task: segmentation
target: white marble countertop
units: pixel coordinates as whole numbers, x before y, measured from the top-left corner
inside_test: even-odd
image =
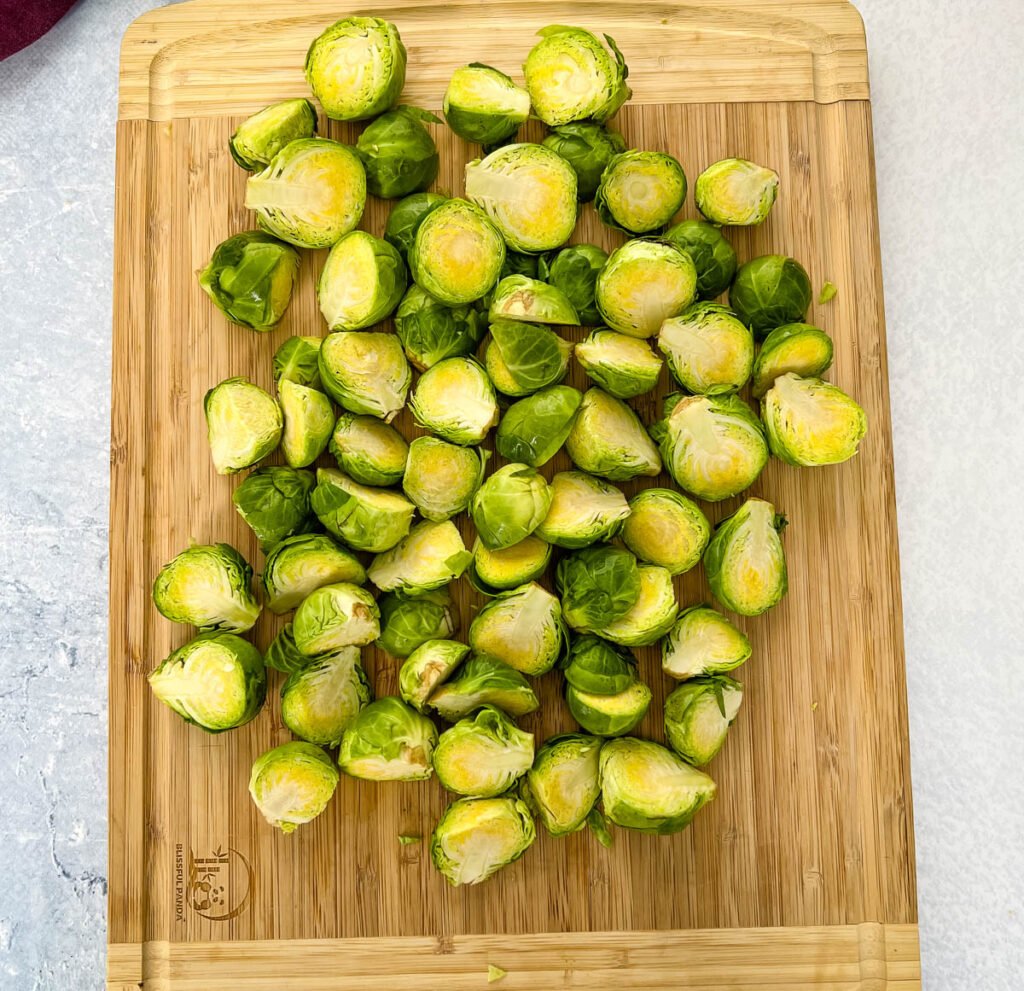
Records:
[[[1019,0],[860,0],[869,40],[893,412],[906,636],[921,933],[925,986],[932,991],[1019,991],[1024,979],[1024,530],[1019,487],[1024,467],[1024,417],[1018,391],[1024,378],[1024,179],[1024,4]],[[49,36],[0,65],[0,531],[0,860],[9,866],[0,893],[0,989],[96,989],[102,985],[105,923],[106,601],[111,268],[115,99],[118,45],[125,26],[155,0],[82,0]]]

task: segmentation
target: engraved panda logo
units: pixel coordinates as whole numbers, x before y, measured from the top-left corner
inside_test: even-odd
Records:
[[[252,896],[254,877],[252,868],[245,856],[235,848],[218,846],[212,853],[199,857],[193,850],[188,851],[186,898],[191,909],[203,918],[213,921],[227,921],[240,915],[248,906]]]

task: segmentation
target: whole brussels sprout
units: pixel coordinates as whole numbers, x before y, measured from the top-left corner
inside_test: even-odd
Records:
[[[498,145],[512,137],[530,114],[530,97],[528,92],[514,83],[509,76],[490,66],[480,63],[471,63],[454,71],[443,98],[443,112],[448,125],[454,133],[466,140],[489,146]]]
[[[433,192],[417,192],[403,198],[392,207],[385,224],[384,239],[395,247],[406,261],[412,248],[417,230],[425,217],[448,200],[448,196]]]
[[[508,396],[521,396],[530,394],[561,381],[565,376],[572,345],[546,326],[511,320],[498,320],[490,325],[491,339],[485,350],[484,361],[488,375],[496,389]]]
[[[434,769],[441,784],[450,791],[463,795],[490,798],[504,793],[531,768],[534,757],[534,735],[521,730],[501,710],[491,706],[483,706],[471,716],[462,719],[441,734],[434,752]]]
[[[434,639],[423,642],[408,655],[399,672],[399,689],[401,698],[420,712],[424,712],[431,695],[456,669],[469,651],[469,647],[457,641],[444,639]]]
[[[634,680],[627,688],[615,695],[585,693],[570,684],[566,688],[566,701],[571,714],[583,729],[597,736],[612,737],[624,735],[637,726],[647,712],[652,696],[650,688],[641,680]]]
[[[582,398],[579,391],[567,385],[557,385],[543,389],[512,404],[501,419],[495,437],[495,449],[506,459],[536,467],[546,464],[561,448],[569,434]]]
[[[742,685],[726,677],[696,678],[681,685],[668,696],[665,702],[664,720],[666,735],[672,749],[691,764],[702,767],[711,761],[724,744],[727,733],[739,710],[743,695]]]
[[[428,779],[432,773],[432,756],[438,740],[437,730],[431,721],[396,697],[389,696],[372,702],[361,710],[344,731],[337,760],[343,771],[353,777],[376,781],[402,780],[407,781]]]
[[[587,339],[575,347],[574,352],[576,359],[595,383],[611,395],[621,399],[633,398],[655,389],[662,366],[662,359],[655,354],[643,340],[611,330],[598,329],[591,332]]]
[[[522,275],[512,275],[502,278],[495,289],[488,313],[492,325],[498,321],[516,320],[535,323],[569,325],[580,325],[579,317],[568,298],[557,288],[541,281]]]
[[[337,331],[353,331],[367,328],[385,319],[397,306],[405,293],[407,282],[405,265],[396,248],[387,242],[361,230],[342,236],[331,249],[317,283],[317,292],[320,309],[329,327]]]
[[[697,276],[697,297],[704,300],[713,299],[729,288],[737,269],[736,252],[718,227],[704,221],[691,219],[680,222],[667,229],[662,236],[689,255],[694,264]]]
[[[286,339],[278,348],[273,357],[273,374],[279,390],[282,382],[289,381],[315,389],[321,389],[319,370],[319,352],[323,338],[310,336],[293,336]]]
[[[566,441],[566,449],[574,464],[582,470],[615,481],[623,481],[639,476],[657,476],[661,471],[662,463],[656,447],[634,411],[622,401],[597,388],[591,388],[585,394]]]
[[[683,388],[693,394],[715,395],[738,391],[749,379],[754,361],[754,341],[750,330],[727,307],[714,303],[702,302],[693,305],[678,316],[665,321],[658,332],[658,346],[665,356],[672,375]]]
[[[696,503],[676,491],[662,488],[650,488],[639,493],[629,501],[629,514],[622,525],[621,536],[626,546],[643,562],[663,567],[674,575],[685,573],[694,567],[700,560],[711,536],[711,525]]]
[[[523,855],[536,838],[536,829],[529,809],[523,801],[509,797],[464,798],[450,804],[432,834],[430,847],[432,860],[437,870],[454,886],[479,884]]]
[[[781,255],[764,255],[740,265],[729,293],[729,304],[743,323],[749,326],[756,337],[761,339],[772,329],[785,324],[803,320],[810,305],[812,296],[810,278],[801,264],[792,258]]]
[[[299,652],[294,639],[293,624],[288,622],[278,633],[268,646],[264,659],[265,665],[286,674],[290,674],[308,666],[314,659]]]
[[[531,676],[540,676],[553,668],[565,646],[566,635],[558,600],[534,581],[525,585],[498,595],[481,608],[471,623],[468,634],[469,643],[474,652],[501,660],[516,670]]]
[[[390,422],[404,406],[412,375],[400,342],[395,334],[388,333],[343,331],[328,335],[324,340],[319,355],[320,372],[324,388],[344,409],[352,413],[373,415]]]
[[[394,317],[396,332],[411,363],[420,371],[424,371],[445,358],[468,355],[475,351],[486,329],[486,319],[484,313],[473,305],[447,306],[416,285],[411,285],[400,303]]]
[[[312,521],[310,494],[314,484],[314,473],[305,470],[274,466],[257,469],[249,474],[234,491],[232,499],[237,511],[259,540],[261,549],[266,553],[287,537],[309,531]]]
[[[493,705],[515,719],[539,709],[539,700],[524,676],[503,662],[489,656],[472,656],[459,669],[456,677],[443,683],[430,695],[428,704],[446,721],[455,722],[483,705]]]
[[[296,736],[305,741],[329,747],[337,747],[345,729],[372,697],[368,680],[361,663],[359,648],[347,647],[335,653],[313,659],[308,666],[291,674],[282,686],[281,695],[282,722]]]
[[[283,419],[280,407],[276,400],[266,392],[243,377],[225,379],[205,394],[204,411],[212,460],[218,474],[233,474],[253,465],[271,453],[279,444],[283,430]]]
[[[270,824],[285,833],[293,832],[298,826],[311,821],[323,812],[334,793],[340,776],[331,759],[320,747],[306,742],[290,742],[267,751],[254,761],[249,784],[250,795],[259,810]]]
[[[437,522],[426,520],[414,525],[408,535],[392,548],[376,556],[368,569],[369,579],[382,591],[399,591],[409,594],[416,594],[438,588],[458,578],[472,559],[472,554],[466,550],[459,530],[452,521]]]
[[[375,645],[392,656],[405,659],[425,642],[449,637],[456,631],[457,621],[454,607],[447,588],[439,588],[417,595],[408,595],[401,592],[390,592],[382,595],[378,603],[381,615],[381,633]]]
[[[670,571],[657,566],[644,564],[638,566],[640,593],[635,603],[626,613],[599,630],[601,636],[613,642],[627,646],[643,646],[654,644],[671,629],[678,612],[678,605]]]
[[[637,665],[635,657],[629,650],[593,635],[583,635],[573,640],[562,668],[566,683],[586,695],[617,695],[627,690],[637,679]]]
[[[682,611],[662,644],[662,668],[667,675],[678,680],[684,680],[703,675],[719,675],[736,669],[751,656],[751,646],[748,638],[720,613],[706,605],[697,605]]]
[[[439,157],[436,145],[423,122],[440,124],[441,120],[433,113],[410,106],[401,106],[378,117],[363,130],[356,143],[356,151],[364,165],[368,190],[372,195],[387,199],[399,198],[415,192],[425,190],[437,177],[439,169]]]
[[[531,278],[537,278],[538,270],[539,256],[511,250],[507,250],[505,260],[498,281],[510,275],[522,275]]]
[[[609,256],[602,248],[592,244],[581,244],[563,248],[549,261],[542,259],[540,267],[542,279],[561,291],[571,303],[583,325],[592,326],[601,322],[601,316],[595,301],[596,281]]]
[[[313,137],[317,129],[317,116],[313,105],[308,99],[300,98],[287,100],[271,105],[251,116],[236,129],[228,143],[229,151],[237,164],[248,171],[257,171],[265,167],[281,149],[294,140]]]
[[[510,463],[497,470],[484,481],[471,500],[470,512],[479,537],[485,546],[493,550],[509,547],[531,534],[546,516],[551,500],[551,493],[547,481],[534,469],[522,463]]]
[[[532,535],[508,547],[494,550],[488,548],[479,540],[473,545],[474,561],[468,572],[471,582],[488,593],[515,588],[539,578],[544,574],[550,561],[552,552],[551,545]]]
[[[695,185],[695,201],[700,212],[712,222],[720,225],[747,226],[760,224],[766,219],[776,199],[780,178],[775,171],[744,159],[730,158],[713,163],[698,176]]]
[[[389,486],[400,482],[404,475],[410,446],[394,427],[373,416],[343,413],[338,417],[330,442],[330,451],[343,471],[357,482],[367,485]]]
[[[597,632],[628,613],[640,596],[641,588],[639,571],[635,557],[629,551],[609,545],[596,545],[576,552],[565,557],[559,562],[556,573],[556,584],[562,599],[563,616],[570,627],[578,632]]]
[[[284,378],[279,384],[279,401],[283,422],[281,449],[287,464],[293,469],[303,468],[311,464],[325,449],[335,424],[334,410],[329,399],[323,392]]]
[[[498,421],[499,412],[493,387],[485,371],[475,360],[465,357],[451,357],[438,362],[421,375],[410,402],[410,407],[418,424],[453,444],[468,445],[479,444]]]
[[[280,615],[293,609],[314,590],[324,585],[344,582],[360,585],[367,579],[364,567],[351,552],[339,546],[326,534],[304,533],[288,537],[280,541],[267,556],[262,581],[269,610]]]
[[[599,756],[603,741],[593,736],[573,733],[552,737],[537,751],[533,766],[528,772],[523,787],[524,798],[534,809],[541,822],[552,836],[561,836],[581,829],[599,797]]]
[[[317,485],[310,497],[311,507],[326,529],[354,549],[378,553],[388,550],[396,544],[408,533],[415,507],[408,499],[396,492],[361,485],[339,471],[332,469],[317,469]]]
[[[293,621],[293,634],[298,651],[310,657],[350,646],[363,646],[378,638],[380,631],[380,614],[378,606],[370,592],[353,584],[341,582],[318,587],[297,607]]]
[[[160,570],[154,582],[152,593],[153,601],[161,615],[174,622],[192,625],[204,631],[220,630],[240,633],[252,628],[260,613],[260,606],[251,591],[252,569],[239,552],[229,544],[221,543],[214,545],[194,545],[181,552]]]
[[[823,331],[812,325],[801,323],[793,323],[778,327],[771,331],[763,342],[754,364],[753,373],[752,393],[755,398],[762,398],[777,378],[787,373],[794,373],[805,378],[819,377],[831,366],[833,358],[833,345],[830,337]]]
[[[604,126],[593,121],[582,120],[556,127],[543,139],[542,144],[559,154],[571,165],[577,176],[577,195],[580,202],[587,202],[593,199],[599,185],[602,173],[614,157],[627,149],[622,134],[611,131]]]
[[[467,509],[483,478],[487,453],[481,449],[452,444],[434,437],[424,436],[415,439],[410,446],[407,467],[402,483],[403,491],[427,520],[444,521]]]
[[[605,224],[630,234],[637,235],[659,231],[667,225],[683,204],[687,189],[687,180],[681,165],[673,156],[661,152],[630,150],[615,156],[603,172],[595,197],[595,207],[600,218]]]
[[[619,530],[623,521],[630,513],[624,493],[615,486],[582,472],[567,471],[555,474],[550,483],[552,501],[546,516],[536,531],[537,536],[551,544],[571,549],[581,548],[597,542],[611,539]]]

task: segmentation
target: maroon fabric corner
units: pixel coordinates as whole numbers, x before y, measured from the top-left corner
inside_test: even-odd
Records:
[[[74,4],[76,0],[0,0],[0,61],[19,51],[47,33],[64,15]]]

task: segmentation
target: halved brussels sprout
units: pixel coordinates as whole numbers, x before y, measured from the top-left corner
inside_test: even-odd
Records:
[[[501,279],[494,291],[489,310],[489,319],[492,323],[509,320],[548,324],[580,325],[579,317],[571,303],[560,289],[524,275],[510,275]]]
[[[831,366],[833,358],[833,345],[830,337],[822,330],[812,325],[801,323],[791,323],[776,328],[769,333],[762,344],[754,364],[753,373],[752,393],[755,398],[761,398],[772,386],[776,378],[788,373],[794,373],[805,378],[819,377]]]
[[[434,437],[424,436],[415,439],[409,447],[409,458],[402,484],[403,490],[427,521],[444,521],[467,509],[483,478],[487,453],[480,449],[452,444]]]
[[[628,241],[613,252],[597,279],[595,297],[598,308],[608,326],[632,337],[647,338],[656,334],[665,320],[682,312],[693,302],[697,284],[696,270],[689,254],[669,243],[638,239]]]
[[[585,393],[565,444],[567,452],[575,465],[584,471],[615,481],[623,481],[639,476],[656,476],[661,472],[662,464],[658,451],[635,412],[622,401],[593,386]]]
[[[539,709],[539,700],[523,675],[503,662],[488,656],[471,656],[459,670],[456,677],[440,685],[429,698],[428,703],[446,721],[455,722],[483,705],[493,705],[515,719]]]
[[[315,389],[321,389],[318,357],[323,338],[312,336],[293,336],[286,339],[278,348],[273,357],[273,375],[279,389],[282,382],[289,381]]]
[[[811,302],[812,292],[809,275],[797,260],[781,255],[763,255],[743,264],[738,270],[729,293],[729,304],[741,320],[750,327],[756,338],[762,338],[772,329],[788,323],[803,321]]]
[[[716,785],[710,777],[689,765],[665,747],[651,741],[626,738],[607,742],[602,749],[600,759],[600,775],[604,813],[615,824],[649,833],[669,834],[681,831],[689,824],[699,809],[715,797]]]
[[[752,650],[748,638],[724,616],[709,606],[699,605],[681,611],[672,629],[662,643],[662,668],[667,675],[678,680],[684,680],[703,675],[717,675],[734,670],[751,657]]]
[[[615,486],[582,472],[567,471],[554,474],[550,484],[552,499],[548,513],[536,531],[536,535],[551,544],[572,549],[584,547],[597,542],[611,539],[630,512],[624,493]]]
[[[421,780],[429,778],[432,773],[432,756],[438,740],[437,730],[431,721],[396,697],[388,696],[377,700],[364,707],[346,729],[341,740],[338,762],[343,771],[353,777],[372,781]]]
[[[779,602],[787,591],[787,568],[780,534],[786,523],[785,518],[776,514],[773,505],[761,499],[752,498],[746,500],[732,516],[719,523],[704,556],[704,568],[710,586],[716,598],[726,607],[742,615],[759,615]]]
[[[485,546],[492,550],[510,547],[531,534],[546,516],[551,500],[551,493],[547,481],[534,469],[522,463],[510,463],[498,469],[487,478],[474,495],[470,504],[470,512],[479,537]]]
[[[733,394],[718,396],[688,396],[680,399],[664,423],[661,451],[668,472],[681,488],[699,498],[709,501],[720,501],[742,492],[754,482],[768,461],[769,453],[762,426],[746,402]]]
[[[360,650],[355,647],[347,647],[335,653],[313,659],[309,665],[291,674],[282,686],[281,695],[282,722],[296,736],[305,741],[329,747],[337,747],[345,729],[372,697],[368,680],[360,660]]]
[[[674,225],[665,231],[662,237],[687,253],[693,261],[697,276],[697,295],[699,299],[713,299],[729,288],[737,268],[736,252],[718,227],[701,220],[689,219]]]
[[[556,584],[560,595],[564,619],[571,628],[580,632],[597,632],[627,613],[636,603],[641,591],[639,571],[635,557],[628,551],[609,545],[598,545],[578,551],[565,557],[559,562],[556,573]]]
[[[396,492],[361,485],[339,471],[332,469],[317,469],[317,485],[310,497],[311,507],[326,529],[354,549],[378,553],[385,551],[396,545],[409,531],[415,507],[408,499]]]
[[[642,561],[665,568],[674,576],[691,570],[699,562],[711,537],[711,527],[705,515],[695,503],[680,493],[664,488],[651,488],[638,493],[629,503],[629,514],[622,527],[621,536],[627,547]]]
[[[342,469],[357,482],[367,485],[389,486],[400,482],[404,475],[410,446],[394,427],[373,416],[343,413],[338,417],[330,442],[330,451]]]
[[[643,646],[654,644],[671,629],[679,610],[671,575],[667,569],[652,565],[638,565],[640,593],[635,603],[626,613],[599,630],[601,636],[613,642],[626,646]]]
[[[867,431],[867,419],[864,410],[841,389],[818,378],[802,378],[791,372],[777,378],[762,400],[762,418],[767,430],[768,440],[772,453],[787,463],[800,466],[817,466],[841,463],[853,457]]]
[[[473,359],[465,357],[451,357],[438,362],[421,375],[410,402],[410,407],[418,424],[452,443],[463,445],[479,444],[498,421],[499,412],[493,387],[483,367]]]
[[[637,679],[637,663],[633,654],[627,649],[593,635],[585,635],[573,639],[566,659],[563,663],[563,673],[567,683],[579,691],[589,695],[617,695],[627,690]]]
[[[394,246],[406,261],[412,248],[417,230],[425,217],[448,200],[448,196],[433,192],[419,192],[405,197],[393,206],[385,223],[384,239]]]
[[[378,606],[370,592],[353,584],[343,582],[324,586],[314,590],[297,608],[293,621],[293,634],[298,651],[308,656],[312,656],[338,650],[348,646],[363,646],[375,640],[380,634],[380,615]]]
[[[686,176],[678,160],[664,152],[630,150],[615,156],[603,172],[595,197],[595,207],[600,218],[607,225],[634,235],[656,232],[665,227],[681,207],[685,199],[687,188]]]
[[[655,388],[662,366],[662,361],[643,340],[611,330],[599,329],[591,332],[587,339],[575,347],[574,352],[576,359],[595,383],[617,399],[628,399],[649,392]]]
[[[634,680],[626,689],[614,695],[586,693],[570,684],[566,686],[566,701],[571,714],[584,730],[597,736],[612,737],[624,735],[634,728],[643,718],[650,704],[652,696],[650,688],[641,680]]]
[[[473,620],[468,631],[468,640],[474,652],[492,657],[527,675],[539,676],[552,669],[564,649],[566,637],[559,600],[538,584],[531,583],[500,594],[484,605]]]
[[[458,666],[469,652],[469,647],[457,641],[444,639],[433,639],[422,643],[410,653],[399,671],[399,690],[401,698],[420,712],[425,711],[429,697],[449,676]]]
[[[580,244],[561,249],[551,261],[541,259],[540,268],[542,279],[561,291],[571,303],[583,325],[592,326],[601,322],[601,316],[595,301],[596,281],[609,256],[602,248],[592,244]]]
[[[356,151],[363,163],[366,173],[367,188],[372,195],[387,199],[398,198],[427,188],[437,177],[439,169],[439,157],[436,145],[423,122],[441,124],[441,120],[432,113],[410,106],[400,106],[376,118],[362,131],[356,143]]]
[[[593,33],[581,28],[551,24],[537,32],[542,39],[529,53],[523,67],[526,84],[535,113],[549,128],[587,119],[602,122],[611,118],[632,94],[626,82],[628,71],[624,58],[611,37],[604,34],[607,49]]]
[[[570,238],[575,227],[577,204],[576,176],[571,166],[557,154],[542,145],[531,143],[515,143],[498,148],[483,159],[470,162],[465,169],[465,196],[485,212],[501,233],[510,249],[526,253],[535,253],[556,248]]]
[[[268,608],[279,615],[294,608],[315,589],[324,585],[344,582],[360,585],[366,581],[366,572],[362,565],[350,551],[337,545],[332,538],[324,534],[306,533],[289,537],[279,542],[267,556],[262,582],[266,595]]]
[[[568,436],[582,399],[580,391],[566,385],[557,385],[543,389],[512,404],[501,419],[495,437],[495,449],[506,459],[536,467],[546,464],[560,449]]]
[[[267,648],[264,659],[265,665],[288,675],[311,664],[314,659],[301,653],[294,642],[293,624],[288,622],[278,633]]]
[[[559,382],[565,377],[572,345],[546,326],[518,321],[498,320],[490,325],[491,340],[485,349],[484,360],[488,375],[497,390],[509,396],[524,396]]]
[[[287,463],[292,469],[303,468],[310,464],[324,451],[335,425],[334,411],[329,398],[322,392],[284,378],[279,384],[279,400],[283,421],[281,449]]]
[[[404,406],[412,376],[398,337],[390,332],[334,332],[325,338],[319,354],[320,373],[325,390],[347,411],[358,414],[370,414],[390,422]]]
[[[393,657],[406,658],[423,643],[451,636],[457,630],[457,618],[448,588],[439,588],[422,594],[410,595],[399,592],[390,592],[382,595],[378,603],[381,616],[381,634],[375,644]]]
[[[254,646],[235,634],[224,632],[210,632],[201,635],[175,650],[149,674],[148,681],[156,697],[188,722],[214,733],[239,727],[254,718],[264,702],[266,690],[266,678],[263,658]]]
[[[713,163],[698,176],[694,190],[696,206],[707,219],[719,225],[747,226],[760,224],[766,219],[776,199],[780,178],[775,171],[744,159],[730,158]]]
[[[283,430],[283,419],[280,407],[276,400],[266,392],[243,377],[225,379],[205,394],[204,411],[212,460],[218,474],[233,474],[253,465],[268,455],[278,446]]]
[[[603,741],[593,736],[573,733],[552,737],[537,751],[533,766],[529,771],[524,782],[524,791],[541,822],[552,836],[561,836],[581,829],[599,797],[599,756]]]
[[[430,847],[432,860],[437,870],[454,886],[478,884],[523,855],[536,838],[536,829],[529,809],[523,801],[509,797],[464,798],[450,804],[432,834]]]
[[[459,529],[450,521],[437,522],[426,520],[414,525],[409,534],[391,549],[376,556],[368,569],[368,577],[382,591],[399,591],[409,594],[415,594],[441,587],[458,578],[472,559],[472,554],[466,550]]]
[[[413,279],[428,293],[447,305],[454,306],[472,302],[486,295],[495,285],[505,260],[506,247],[502,235],[481,209],[464,199],[454,198],[448,200],[426,215],[419,224],[408,259]]]
[[[236,324],[260,332],[272,330],[282,318],[289,304],[299,264],[298,254],[293,248],[262,231],[249,231],[234,235],[219,244],[199,277],[200,286],[226,317]]]
[[[443,112],[450,129],[463,139],[489,146],[497,145],[512,137],[530,114],[530,95],[507,75],[492,67],[481,63],[471,63],[454,71],[443,98]]]
[[[577,176],[577,196],[582,203],[593,199],[599,185],[602,173],[613,158],[627,149],[622,134],[608,130],[605,126],[593,121],[582,120],[556,127],[543,139],[542,144],[559,154],[571,165]]]
[[[679,315],[663,322],[658,334],[658,346],[665,356],[673,377],[684,389],[694,394],[714,395],[738,391],[749,380],[754,360],[754,344],[752,332],[726,307],[716,303],[702,302],[693,305]]]
[[[380,18],[356,16],[337,21],[318,36],[309,47],[305,62],[305,73],[307,81],[328,117],[338,120],[363,120],[377,116],[395,104],[404,85],[407,58],[405,49],[396,26]]]
[[[355,331],[367,328],[385,319],[397,306],[405,293],[407,282],[405,265],[397,250],[387,242],[359,229],[343,236],[331,249],[317,283],[317,292],[320,309],[331,330]]]
[[[309,471],[280,466],[255,469],[235,489],[232,498],[236,510],[258,539],[262,550],[266,553],[287,537],[309,531],[311,522],[310,493],[314,485],[314,474]]]
[[[251,116],[236,129],[228,143],[229,151],[237,164],[248,171],[257,171],[265,167],[282,148],[292,141],[313,136],[317,129],[317,116],[313,104],[307,99],[299,98],[287,100],[271,105]]]
[[[302,824],[310,822],[323,812],[334,793],[340,776],[330,757],[318,746],[304,742],[290,742],[267,751],[254,761],[249,784],[249,792],[259,811],[270,824],[289,834]]]
[[[462,719],[441,734],[434,752],[434,769],[441,784],[450,791],[463,795],[488,798],[504,793],[531,768],[534,757],[534,735],[521,730],[501,710],[491,706],[483,706],[471,716]]]
[[[667,738],[673,750],[690,763],[699,766],[705,765],[716,756],[724,743],[729,727],[736,717],[742,701],[743,691],[740,684],[727,677],[696,678],[676,688],[665,700],[664,724]]]
[[[239,552],[229,544],[221,543],[214,545],[194,545],[181,552],[160,570],[154,582],[152,596],[157,609],[166,618],[174,622],[193,625],[204,631],[218,630],[244,632],[254,625],[260,613],[260,606],[251,591],[252,569]]]
[[[483,585],[488,591],[512,589],[533,581],[543,575],[550,561],[552,552],[552,546],[532,535],[508,547],[500,549],[489,549],[478,539],[473,547],[474,560],[470,573],[472,583]]]
[[[407,359],[422,372],[445,358],[471,354],[476,348],[486,329],[485,314],[474,305],[448,306],[433,297],[416,284],[409,287],[394,316],[396,332],[404,347]]]

